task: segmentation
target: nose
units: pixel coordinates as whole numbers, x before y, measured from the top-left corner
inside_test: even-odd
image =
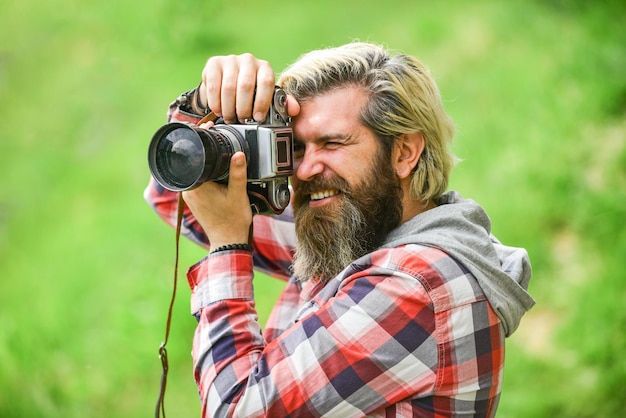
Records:
[[[322,173],[324,169],[324,165],[320,157],[321,157],[320,153],[311,145],[307,144],[304,150],[304,155],[300,158],[296,159],[295,164],[295,174],[298,180],[305,181],[309,181],[314,177]]]

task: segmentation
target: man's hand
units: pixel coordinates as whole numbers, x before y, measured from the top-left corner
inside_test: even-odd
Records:
[[[223,117],[226,123],[236,123],[252,117],[257,121],[262,121],[267,114],[272,100],[275,83],[275,73],[268,62],[257,58],[250,54],[235,55],[211,57],[207,62],[202,73],[202,82],[199,90],[201,103],[206,104],[217,115]]]
[[[272,102],[275,84],[275,74],[273,69],[267,61],[259,59],[247,53],[240,55],[218,56],[209,58],[202,72],[202,82],[199,89],[200,101],[203,107],[208,107],[218,116],[222,117],[226,123],[232,124],[253,117],[255,121],[259,122],[265,119]],[[292,96],[287,96],[287,109],[290,116],[296,116],[299,112],[300,106]]]
[[[224,245],[240,243],[248,243],[250,227],[252,222],[252,212],[247,192],[247,177],[246,158],[243,152],[237,152],[231,157],[229,177],[227,186],[210,181],[206,182],[194,189],[183,192],[183,198],[186,203],[206,233],[212,248],[217,248]]]
[[[207,62],[202,73],[202,82],[198,90],[200,95],[200,105],[209,107],[216,115],[223,117],[226,123],[236,123],[252,117],[258,122],[265,119],[274,96],[275,76],[273,69],[268,62],[257,58],[250,54],[211,57]],[[246,157],[241,151],[231,157],[228,185],[224,185],[209,181],[196,188],[183,193],[184,200],[208,236],[212,248],[235,243],[248,243],[249,231],[252,221],[252,212],[247,192],[247,176]],[[300,109],[298,102],[292,97],[287,96],[287,111],[290,116],[298,116]],[[201,126],[207,130],[214,122],[210,122]]]

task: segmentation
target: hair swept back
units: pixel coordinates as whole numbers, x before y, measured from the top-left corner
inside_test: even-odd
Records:
[[[334,89],[356,84],[369,94],[369,101],[361,110],[360,121],[378,136],[389,151],[395,139],[403,134],[421,132],[425,140],[425,147],[413,174],[411,186],[412,198],[419,200],[436,199],[447,190],[450,172],[457,161],[450,148],[455,129],[452,121],[445,111],[438,88],[428,69],[416,58],[403,54],[392,54],[382,46],[361,42],[353,42],[342,46],[312,51],[303,55],[280,75],[278,83],[287,93],[294,96],[300,103]]]

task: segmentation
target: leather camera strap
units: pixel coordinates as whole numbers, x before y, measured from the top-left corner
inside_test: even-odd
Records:
[[[182,192],[179,192],[177,202],[177,216],[175,240],[175,252],[174,275],[174,280],[172,293],[168,311],[166,326],[165,337],[158,350],[162,365],[162,377],[161,377],[159,394],[155,411],[155,418],[166,417],[165,413],[164,400],[167,381],[167,377],[169,368],[166,347],[169,337],[178,279],[179,253],[179,246],[181,229],[185,204],[182,197]],[[196,123],[199,125],[209,122],[215,122],[219,117],[211,111]]]
[[[207,114],[199,121],[197,123],[198,126],[208,122],[215,122],[215,121],[220,118],[212,111],[211,111]]]
[[[174,275],[173,287],[166,324],[165,337],[158,350],[162,365],[162,375],[160,383],[160,389],[155,412],[155,418],[161,417],[165,418],[165,414],[164,399],[167,381],[168,369],[169,370],[166,346],[169,338],[172,316],[176,293],[178,278],[179,252],[179,244],[184,208],[184,202],[182,196],[182,192],[178,193],[177,208],[177,218],[175,240],[175,252]]]

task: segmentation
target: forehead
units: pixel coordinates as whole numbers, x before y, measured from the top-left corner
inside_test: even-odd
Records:
[[[355,86],[349,86],[333,90],[318,96],[308,99],[302,103],[300,113],[293,120],[294,135],[301,141],[309,141],[321,137],[326,137],[330,133],[345,134],[349,133],[356,134],[363,130],[369,131],[360,121],[360,113],[367,100],[367,94],[361,89]]]

